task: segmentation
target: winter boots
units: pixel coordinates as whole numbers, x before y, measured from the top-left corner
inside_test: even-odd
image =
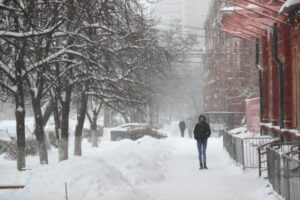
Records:
[[[206,164],[205,162],[203,166],[201,162],[200,164],[200,169],[199,167],[200,171],[202,169],[208,169]]]
[[[200,163],[200,169],[199,167],[200,170],[204,168],[203,167],[202,163]]]

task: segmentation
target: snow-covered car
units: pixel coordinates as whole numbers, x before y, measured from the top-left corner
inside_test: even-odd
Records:
[[[120,125],[111,129],[111,140],[113,141],[117,141],[123,139],[129,139],[136,140],[146,135],[148,135],[158,139],[167,137],[166,134],[155,129],[148,124],[144,123],[126,123],[121,125]]]

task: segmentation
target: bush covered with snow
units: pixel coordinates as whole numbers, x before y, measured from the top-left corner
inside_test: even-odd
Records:
[[[7,141],[1,141],[0,139],[0,154],[4,153],[6,150],[7,143],[10,143]]]
[[[16,140],[11,141],[2,143],[2,153],[5,153],[5,158],[12,160],[16,160],[17,156],[17,144]],[[26,155],[36,155],[38,151],[37,148],[37,143],[35,139],[33,138],[28,138],[30,139],[26,139],[26,143],[25,150]]]

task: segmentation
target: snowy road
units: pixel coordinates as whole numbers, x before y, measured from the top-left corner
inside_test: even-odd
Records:
[[[198,165],[196,145],[193,139],[175,137],[179,135],[177,128],[174,124],[164,130],[169,133],[170,137],[164,140],[158,140],[146,137],[136,141],[125,140],[118,142],[112,142],[106,141],[102,142],[100,148],[91,148],[91,144],[84,140],[83,145],[83,157],[72,157],[72,142],[70,146],[70,160],[58,163],[57,158],[57,150],[53,149],[49,154],[50,165],[42,166],[38,164],[38,156],[27,157],[27,166],[33,170],[18,173],[15,168],[15,162],[5,160],[2,154],[0,157],[0,184],[26,184],[25,190],[5,191],[0,191],[0,200],[38,200],[42,199],[49,200],[64,200],[64,183],[68,182],[69,200],[76,200],[162,200],[275,200],[279,199],[268,186],[265,180],[258,179],[257,170],[243,170],[232,162],[227,154],[223,149],[221,138],[209,138],[207,161],[209,170],[199,170]]]

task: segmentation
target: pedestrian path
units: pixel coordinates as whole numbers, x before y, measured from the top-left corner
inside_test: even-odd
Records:
[[[208,170],[199,170],[198,165],[196,145],[193,139],[174,138],[169,140],[177,140],[177,142],[170,142],[175,145],[174,147],[174,153],[171,159],[167,161],[165,177],[164,181],[143,188],[139,188],[145,193],[154,199],[161,200],[256,200],[254,199],[274,200],[278,198],[272,191],[265,180],[258,179],[257,170],[249,170],[243,171],[240,167],[235,165],[223,149],[222,144],[222,140],[219,138],[211,138],[208,143],[207,156]]]

